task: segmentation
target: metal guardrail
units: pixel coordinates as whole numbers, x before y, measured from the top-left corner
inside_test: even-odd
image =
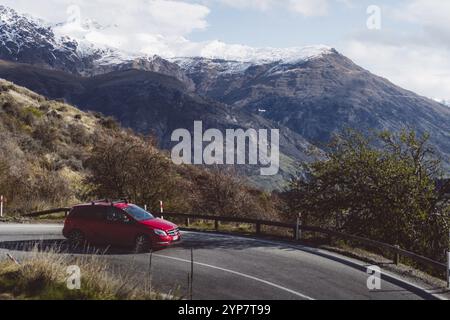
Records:
[[[417,254],[400,248],[400,247],[358,236],[345,234],[337,231],[310,226],[305,226],[294,223],[288,223],[273,221],[252,219],[248,218],[228,217],[205,215],[170,213],[164,213],[163,216],[168,217],[185,219],[186,225],[189,226],[190,219],[199,220],[214,221],[216,230],[220,230],[220,222],[238,223],[242,223],[255,225],[256,234],[262,234],[261,226],[269,226],[290,229],[293,231],[294,239],[299,239],[300,231],[313,232],[323,234],[333,237],[357,242],[365,245],[387,250],[394,254],[394,263],[399,264],[401,256],[409,258],[417,262],[431,266],[437,270],[447,272],[447,265],[445,264]],[[63,212],[67,215],[72,208],[58,208],[56,209],[46,210],[23,215],[27,217],[36,217]]]
[[[445,264],[403,249],[396,246],[354,235],[350,235],[336,231],[310,226],[304,226],[291,223],[287,223],[270,221],[244,218],[226,217],[203,215],[168,213],[164,213],[163,217],[182,218],[186,220],[186,226],[190,223],[189,219],[213,221],[215,222],[215,229],[220,230],[219,222],[225,222],[238,223],[255,224],[256,234],[262,234],[261,226],[269,226],[285,228],[293,230],[293,235],[294,239],[298,239],[299,234],[299,230],[309,232],[314,232],[342,239],[354,241],[365,245],[387,250],[394,254],[394,263],[399,265],[400,257],[407,257],[417,262],[431,266],[436,269],[443,272],[447,270],[447,265]]]
[[[55,209],[52,209],[43,211],[33,212],[28,214],[22,215],[25,217],[36,217],[53,214],[58,213],[65,213],[66,217],[71,209],[72,208],[59,208]]]

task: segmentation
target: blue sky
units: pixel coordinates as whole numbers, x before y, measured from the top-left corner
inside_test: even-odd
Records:
[[[281,48],[323,44],[333,47],[365,68],[392,81],[401,86],[431,98],[450,99],[450,19],[450,1],[445,0],[286,0],[75,0],[0,0],[0,4],[5,4],[19,11],[31,14],[52,22],[64,22],[73,18],[74,12],[78,14],[79,24],[91,19],[109,27],[102,30],[81,30],[78,24],[69,23],[62,31],[87,38],[91,41],[125,50],[168,57],[188,55],[224,55],[231,50],[234,54],[252,47],[270,47]],[[375,5],[380,9],[381,29],[369,30],[366,23],[369,16],[366,11],[370,5]]]
[[[326,16],[306,17],[300,14],[278,7],[268,10],[253,10],[249,8],[237,8],[228,6],[218,2],[213,2],[210,6],[211,12],[207,19],[209,25],[207,29],[194,31],[190,38],[195,41],[199,41],[211,39],[218,39],[227,43],[239,43],[261,47],[285,47],[309,45],[319,43],[335,46],[348,35],[366,27],[366,12],[367,6],[363,5],[361,0],[361,3],[352,8],[335,2],[329,10],[330,14]]]

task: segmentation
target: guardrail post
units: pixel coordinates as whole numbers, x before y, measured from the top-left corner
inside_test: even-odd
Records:
[[[185,223],[188,228],[190,225],[190,219],[188,218],[186,218]]]
[[[4,197],[2,194],[0,197],[0,217],[3,217],[3,205]]]
[[[260,223],[256,223],[256,233],[257,235],[261,234],[261,224]]]
[[[295,232],[294,230],[295,236],[295,240],[299,241],[302,237],[301,222],[300,216],[297,217]]]
[[[395,265],[399,265],[400,261],[400,255],[398,251],[396,250],[394,253],[394,263]],[[393,246],[396,248],[394,249],[399,249],[401,248],[397,245]]]

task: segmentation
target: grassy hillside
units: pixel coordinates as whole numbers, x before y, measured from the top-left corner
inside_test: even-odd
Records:
[[[91,142],[94,136],[108,120],[91,114],[84,113],[68,105],[55,101],[50,101],[28,90],[5,81],[0,81],[0,147],[2,151],[0,158],[0,192],[8,198],[8,207],[27,210],[61,205],[75,202],[82,197],[83,189],[82,181],[87,173],[83,166],[83,160],[89,151]]]
[[[65,103],[48,99],[22,87],[17,86],[4,80],[0,80],[0,181],[0,193],[8,198],[7,209],[8,215],[53,207],[70,205],[97,198],[126,196],[142,205],[146,204],[156,210],[159,200],[164,200],[168,210],[186,212],[267,217],[277,215],[272,195],[250,188],[228,170],[210,169],[172,165],[167,153],[155,147],[155,140],[150,137],[139,136],[128,130],[122,128],[115,120],[96,113],[87,113]]]

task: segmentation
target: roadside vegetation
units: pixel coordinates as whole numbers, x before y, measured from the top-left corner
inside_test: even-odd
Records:
[[[10,216],[104,198],[114,199],[126,197],[140,205],[147,205],[151,211],[158,212],[160,199],[164,201],[166,211],[197,214],[218,215],[293,222],[300,213],[303,225],[319,226],[385,242],[442,261],[448,242],[450,208],[449,197],[449,181],[445,182],[440,160],[436,151],[429,147],[427,135],[420,136],[407,130],[395,135],[385,131],[367,136],[350,130],[337,135],[324,149],[326,153],[320,160],[300,166],[298,176],[294,177],[285,192],[267,193],[252,187],[229,168],[173,165],[167,152],[158,149],[156,140],[150,136],[141,136],[121,127],[115,120],[96,113],[86,113],[60,101],[51,101],[28,90],[0,79],[0,193],[7,197],[6,213]],[[238,225],[230,229],[240,230]]]
[[[388,132],[376,133],[368,136],[349,130],[336,136],[326,148],[327,152],[325,159],[302,167],[302,173],[292,180],[289,190],[282,195],[288,206],[287,212],[295,215],[300,213],[303,224],[323,227],[388,243],[442,261],[446,260],[444,254],[449,245],[450,201],[450,182],[445,182],[440,160],[436,152],[428,145],[428,135],[418,136],[412,131],[405,130],[398,134],[392,134]]]
[[[132,277],[133,269],[121,270],[110,270],[107,263],[102,262],[101,257],[94,256],[76,258],[52,251],[40,252],[36,250],[19,264],[9,260],[0,262],[0,299],[39,300],[157,300],[175,298],[171,293],[161,294],[152,290],[150,282],[143,281],[136,285],[136,279]],[[81,282],[80,289],[70,290],[67,285],[67,281],[70,275],[67,268],[74,265],[80,267]]]

